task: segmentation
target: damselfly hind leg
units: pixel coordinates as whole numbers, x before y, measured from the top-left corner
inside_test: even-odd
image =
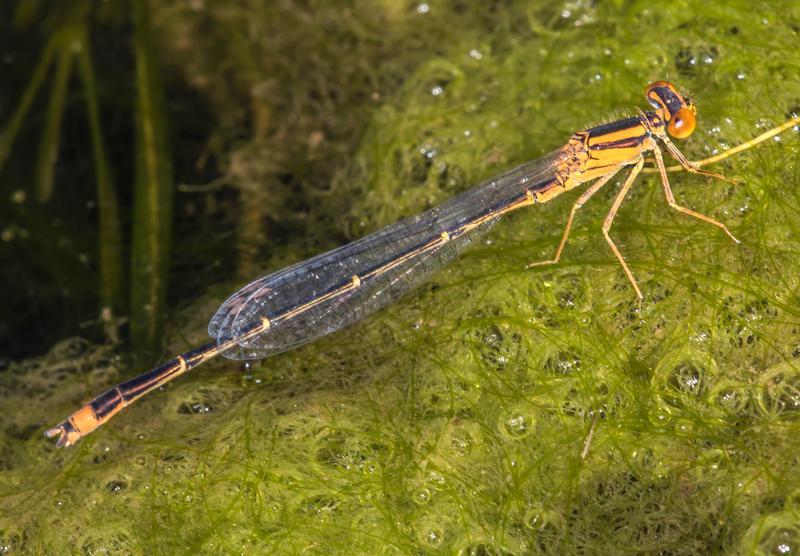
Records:
[[[712,218],[677,204],[670,186],[667,172],[662,155],[659,148],[655,147],[653,152],[660,175],[666,199],[670,207],[678,211],[718,227],[724,231],[737,244],[741,242],[730,232],[726,225]],[[705,173],[703,171],[698,172]]]
[[[554,256],[552,259],[530,263],[524,268],[529,268],[537,266],[549,265],[558,263],[566,243],[575,216],[577,212],[590,198],[619,172],[619,168],[606,175],[599,179],[584,192],[580,196],[573,205],[569,215],[567,221],[561,240]]]

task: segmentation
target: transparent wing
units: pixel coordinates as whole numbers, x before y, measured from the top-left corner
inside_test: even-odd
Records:
[[[497,220],[493,215],[531,191],[553,182],[553,167],[559,156],[555,153],[527,163],[481,184],[419,215],[402,220],[356,241],[274,273],[248,284],[224,302],[210,321],[208,333],[220,343],[241,337],[264,318],[270,319],[271,327],[260,335],[241,340],[238,347],[222,354],[233,359],[255,359],[285,351],[340,329],[387,305],[423,281],[458,255]],[[448,241],[441,240],[443,232],[448,234]]]

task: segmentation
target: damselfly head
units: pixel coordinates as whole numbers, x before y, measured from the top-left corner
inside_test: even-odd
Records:
[[[645,95],[648,101],[667,124],[667,130],[671,136],[680,139],[688,138],[693,132],[696,126],[696,104],[688,97],[684,97],[672,83],[665,81],[656,81],[648,86],[645,91]]]

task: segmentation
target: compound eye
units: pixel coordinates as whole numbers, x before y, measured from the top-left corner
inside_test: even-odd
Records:
[[[668,124],[668,131],[671,136],[680,139],[688,138],[693,132],[696,126],[696,118],[694,113],[688,108],[681,108],[673,115]]]

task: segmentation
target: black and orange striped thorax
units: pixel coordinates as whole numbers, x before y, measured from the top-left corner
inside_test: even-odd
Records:
[[[568,190],[607,174],[614,169],[637,162],[643,153],[654,148],[655,137],[662,135],[665,125],[663,120],[656,112],[646,112],[639,115],[600,125],[589,129],[576,132],[562,149],[563,157],[555,174],[563,188]]]

